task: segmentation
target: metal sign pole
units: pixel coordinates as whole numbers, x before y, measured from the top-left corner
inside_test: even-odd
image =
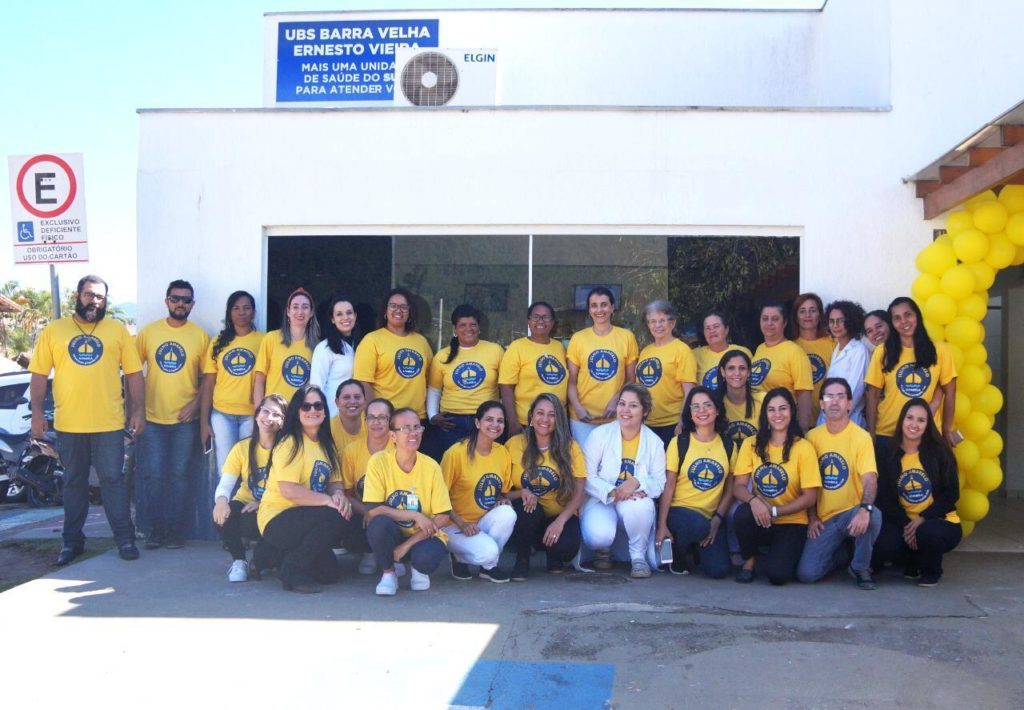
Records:
[[[58,277],[56,273],[55,264],[49,264],[52,308],[52,317],[54,321],[60,319],[61,315],[61,307],[59,283]]]

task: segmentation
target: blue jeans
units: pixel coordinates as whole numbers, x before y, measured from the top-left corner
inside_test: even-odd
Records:
[[[476,432],[474,415],[461,415],[442,412],[454,422],[454,427],[449,431],[445,431],[434,425],[428,425],[424,443],[421,449],[425,454],[440,462],[445,452],[452,446],[472,433]]]
[[[229,452],[238,441],[253,435],[253,415],[233,415],[223,413],[213,408],[211,412],[210,422],[214,437],[214,441],[217,463],[217,475],[221,472]]]
[[[115,540],[118,545],[134,542],[135,529],[132,521],[127,487],[124,474],[124,433],[120,430],[110,432],[92,433],[70,433],[58,431],[56,445],[65,471],[63,544],[82,549],[85,543],[83,528],[89,509],[88,491],[90,467],[95,467],[99,479],[105,512]]]
[[[376,558],[378,569],[383,571],[394,568],[395,563],[393,556],[395,547],[399,546],[406,539],[400,527],[394,520],[383,515],[379,515],[370,522],[366,532],[369,545]],[[432,574],[447,555],[447,547],[438,537],[430,537],[419,542],[411,547],[409,554],[412,567],[424,574]]]
[[[708,577],[718,579],[725,577],[731,569],[726,531],[724,523],[720,526],[713,542],[706,547],[699,547],[701,541],[706,538],[710,530],[710,520],[694,509],[678,506],[672,506],[668,514],[667,525],[673,537],[673,559],[681,561],[690,546],[698,546],[701,570]]]
[[[797,575],[801,582],[812,583],[821,579],[839,566],[844,558],[842,548],[846,540],[852,537],[847,529],[854,516],[861,509],[858,505],[846,511],[835,515],[824,523],[824,527],[818,537],[806,541],[798,566]],[[852,538],[854,542],[854,554],[849,566],[855,571],[862,573],[869,573],[873,548],[882,526],[882,514],[876,507],[871,513],[867,530],[859,536]]]
[[[150,535],[162,541],[183,541],[188,528],[192,470],[190,466],[198,441],[198,422],[194,421],[168,425],[148,422],[139,439],[138,469],[145,486],[144,494],[146,515],[150,528]]]

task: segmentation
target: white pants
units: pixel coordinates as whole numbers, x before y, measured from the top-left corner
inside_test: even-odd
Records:
[[[570,419],[570,428],[574,440],[582,447],[590,434],[598,425],[584,422],[573,419]]]
[[[595,550],[612,548],[617,532],[622,528],[628,540],[629,554],[631,561],[647,559],[649,563],[654,560],[653,545],[653,538],[655,519],[655,509],[653,500],[649,498],[631,499],[616,503],[605,503],[591,497],[584,505],[581,514],[581,527],[582,537],[585,545]]]
[[[454,524],[443,529],[448,537],[448,548],[458,561],[472,565],[477,565],[484,569],[492,569],[497,565],[501,552],[511,535],[517,519],[514,509],[509,504],[492,507],[477,523],[480,532],[472,536],[466,536]]]

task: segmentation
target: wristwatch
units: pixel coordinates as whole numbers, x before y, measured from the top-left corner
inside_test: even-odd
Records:
[[[871,504],[867,503],[862,503],[858,506],[863,509],[864,509],[870,513],[873,512],[874,508],[875,507]]]

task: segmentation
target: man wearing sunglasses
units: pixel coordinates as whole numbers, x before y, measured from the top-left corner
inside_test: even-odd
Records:
[[[198,442],[199,387],[201,376],[201,361],[210,340],[203,329],[188,320],[194,304],[194,290],[187,280],[175,280],[170,283],[166,292],[167,317],[149,323],[138,332],[137,343],[139,355],[145,367],[146,417],[147,425],[139,440],[139,497],[141,510],[137,511],[139,525],[147,534],[145,549],[164,547],[175,549],[183,546],[187,526],[190,477],[195,471],[191,464]]]

